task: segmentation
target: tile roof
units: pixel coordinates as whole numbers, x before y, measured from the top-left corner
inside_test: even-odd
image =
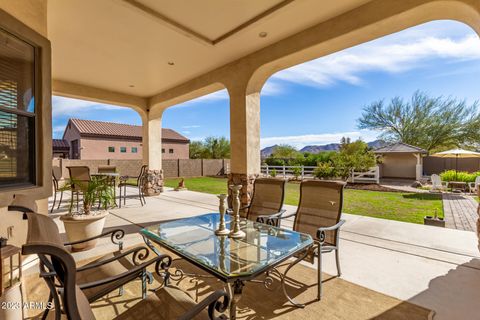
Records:
[[[53,139],[52,141],[52,145],[54,149],[69,149],[70,147],[68,141],[60,139]]]
[[[131,125],[125,124],[108,122],[89,120],[75,119],[73,118],[68,121],[73,124],[79,131],[81,136],[95,136],[118,137],[123,137],[141,139],[142,137],[142,126]],[[175,131],[167,128],[162,128],[162,140],[189,142],[189,139]]]
[[[427,154],[427,151],[419,147],[413,146],[405,143],[399,142],[398,142],[381,147],[374,150],[374,153],[423,153]]]

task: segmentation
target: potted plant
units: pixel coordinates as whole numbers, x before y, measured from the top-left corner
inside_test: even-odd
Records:
[[[60,220],[63,222],[67,236],[69,242],[74,242],[98,236],[102,233],[106,218],[108,214],[107,208],[111,205],[115,203],[114,191],[111,185],[103,179],[93,179],[87,183],[83,182],[77,183],[73,181],[69,182],[70,186],[75,186],[80,189],[83,196],[83,204],[80,212],[73,212],[71,207],[69,213],[60,217]],[[72,251],[81,251],[90,249],[94,247],[97,239],[72,245]]]

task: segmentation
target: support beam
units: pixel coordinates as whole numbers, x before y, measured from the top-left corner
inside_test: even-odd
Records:
[[[142,147],[143,157],[143,163],[149,166],[144,182],[143,180],[143,191],[148,196],[157,195],[163,192],[163,181],[162,158],[162,134],[161,117],[157,117],[154,119],[150,119],[146,116],[142,117],[143,127]]]
[[[231,151],[231,171],[228,176],[228,185],[244,185],[240,192],[240,197],[242,206],[247,205],[250,201],[253,191],[253,182],[260,172],[260,92],[246,94],[246,84],[242,86],[229,87],[230,99],[230,129]]]

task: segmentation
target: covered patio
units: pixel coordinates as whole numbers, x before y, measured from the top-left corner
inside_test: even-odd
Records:
[[[406,301],[435,312],[434,319],[473,319],[477,316],[476,305],[480,295],[476,287],[480,280],[480,255],[478,251],[476,234],[472,232],[427,226],[366,217],[346,213],[342,216],[346,221],[341,234],[341,260],[343,272],[341,279],[400,300],[391,304],[380,305],[379,319],[387,318],[388,311],[402,301]],[[162,195],[148,198],[146,206],[142,207],[137,199],[129,199],[126,207],[111,210],[105,229],[124,228],[127,232],[124,240],[125,248],[144,243],[138,231],[142,228],[155,223],[218,211],[218,198],[214,195],[190,191],[177,192],[167,187]],[[95,249],[74,254],[77,260],[86,260],[110,252],[112,245],[109,238],[103,238]],[[335,260],[333,255],[326,255],[323,261],[325,273],[331,275],[336,273]],[[58,218],[68,210],[68,201],[52,215],[62,232],[63,225]],[[325,295],[333,294],[340,285],[328,280],[325,284]],[[37,280],[34,292],[48,292],[46,286]],[[376,300],[374,298],[363,307],[375,309]],[[281,226],[291,228],[294,221],[290,219]],[[297,207],[286,205],[287,213],[294,212]],[[311,313],[315,308],[315,303],[306,307]],[[313,264],[303,263],[306,268],[315,268]],[[337,316],[349,319],[348,312]],[[131,188],[129,196],[135,197],[135,191]],[[126,301],[127,297],[117,297],[118,301]],[[30,268],[31,273],[36,268]]]
[[[127,229],[126,246],[142,242],[137,230],[149,224],[218,210],[218,201],[214,196],[187,191],[176,193],[163,187],[161,128],[163,112],[170,107],[223,89],[227,90],[230,101],[230,124],[231,158],[228,184],[241,185],[240,198],[242,205],[250,204],[253,188],[253,183],[260,172],[260,94],[265,81],[276,72],[297,64],[320,57],[432,20],[451,19],[466,23],[480,34],[480,3],[476,0],[414,0],[410,1],[380,0],[350,0],[339,2],[278,0],[228,2],[224,1],[188,2],[140,0],[100,1],[28,0],[20,1],[0,0],[0,27],[35,47],[35,111],[28,115],[35,117],[34,137],[29,141],[33,157],[30,184],[7,185],[0,193],[2,225],[14,227],[9,243],[20,247],[26,242],[27,224],[17,215],[6,213],[9,205],[26,206],[41,214],[48,214],[48,200],[52,193],[52,126],[51,95],[75,98],[132,108],[141,116],[143,127],[142,147],[144,164],[149,166],[143,189],[148,196],[146,206],[141,208],[132,201],[132,206],[111,210],[106,227],[122,226]],[[427,227],[355,216],[344,215],[347,221],[341,234],[344,280],[383,294],[382,299],[394,298],[399,303],[406,301],[436,312],[436,319],[475,318],[480,279],[476,233]],[[76,254],[78,259],[89,259],[109,249],[104,242],[92,251]],[[35,273],[37,260],[31,256],[25,259],[25,269]],[[328,255],[324,262],[326,273],[335,274],[334,262]],[[385,313],[396,304],[390,299],[388,303],[377,305]],[[354,318],[354,311],[339,318]],[[321,301],[311,307],[322,308]],[[291,227],[291,222],[286,221],[285,227]]]

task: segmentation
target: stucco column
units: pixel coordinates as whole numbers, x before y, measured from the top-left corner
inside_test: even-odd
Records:
[[[143,183],[143,190],[146,196],[150,196],[157,195],[163,192],[163,181],[162,158],[162,147],[161,120],[162,120],[161,116],[152,119],[147,115],[142,117],[143,127],[142,145],[143,159],[144,164],[148,165],[148,169]]]
[[[260,92],[248,93],[245,88],[237,85],[233,88],[228,88],[230,96],[230,129],[231,151],[231,159],[230,172],[228,175],[228,184],[243,185],[240,194],[241,202],[242,206],[247,205],[250,201],[251,196],[253,192],[253,182],[260,172]]]

